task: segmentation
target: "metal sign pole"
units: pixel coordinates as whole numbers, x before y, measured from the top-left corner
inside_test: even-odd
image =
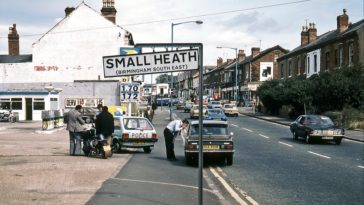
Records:
[[[199,183],[198,185],[199,189],[198,194],[199,205],[202,205],[203,203],[203,154],[202,134],[203,118],[203,92],[203,50],[202,45],[199,49],[199,144],[199,164],[198,179]]]

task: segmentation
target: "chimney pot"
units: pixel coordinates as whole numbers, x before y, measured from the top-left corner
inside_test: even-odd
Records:
[[[260,51],[260,48],[258,47],[252,47],[251,49],[251,53],[252,57],[254,57],[258,55],[259,55]]]
[[[349,24],[349,18],[347,14],[346,15],[347,10],[345,9],[343,9],[343,14],[338,16],[337,17],[337,29],[339,32],[343,32],[344,31],[348,28]]]
[[[66,17],[76,9],[73,7],[66,7],[65,11],[65,15]]]
[[[8,45],[9,55],[19,55],[19,36],[16,29],[16,24],[13,24],[13,27],[9,27],[8,41]]]

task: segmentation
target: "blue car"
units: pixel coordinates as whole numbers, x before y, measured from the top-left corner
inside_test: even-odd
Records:
[[[227,118],[223,111],[220,109],[207,109],[206,115],[205,119],[210,120],[218,120],[227,121]]]

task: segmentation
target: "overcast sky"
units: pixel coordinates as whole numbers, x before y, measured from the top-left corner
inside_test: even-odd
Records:
[[[235,50],[227,49],[216,49],[217,46],[232,47],[246,50],[246,55],[250,55],[251,47],[259,47],[263,50],[278,45],[290,50],[300,45],[300,32],[306,21],[315,23],[319,35],[336,28],[336,17],[342,13],[343,8],[346,8],[349,19],[353,23],[363,19],[363,0],[254,0],[134,0],[115,0],[117,12],[117,24],[130,31],[133,35],[135,43],[169,43],[171,39],[171,23],[176,23],[195,20],[202,20],[204,24],[198,25],[193,23],[183,24],[174,27],[174,42],[202,42],[204,46],[204,65],[216,65],[217,57],[230,58],[235,58]],[[16,22],[20,40],[20,54],[32,54],[32,44],[42,35],[26,36],[34,34],[43,34],[49,30],[64,17],[64,9],[68,6],[76,7],[82,0],[0,0],[0,54],[8,54],[7,36],[9,27]],[[99,12],[102,5],[102,0],[85,0],[84,2]],[[167,20],[154,23],[142,23],[160,20]]]

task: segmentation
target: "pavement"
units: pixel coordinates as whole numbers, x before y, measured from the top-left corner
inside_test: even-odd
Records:
[[[255,114],[251,114],[243,113],[241,109],[238,108],[240,113],[240,114],[259,119],[275,123],[287,126],[288,128],[293,121],[293,120],[276,116],[272,116],[261,113],[256,112]],[[346,129],[345,132],[345,138],[351,140],[362,142],[364,142],[364,130],[350,130]]]

